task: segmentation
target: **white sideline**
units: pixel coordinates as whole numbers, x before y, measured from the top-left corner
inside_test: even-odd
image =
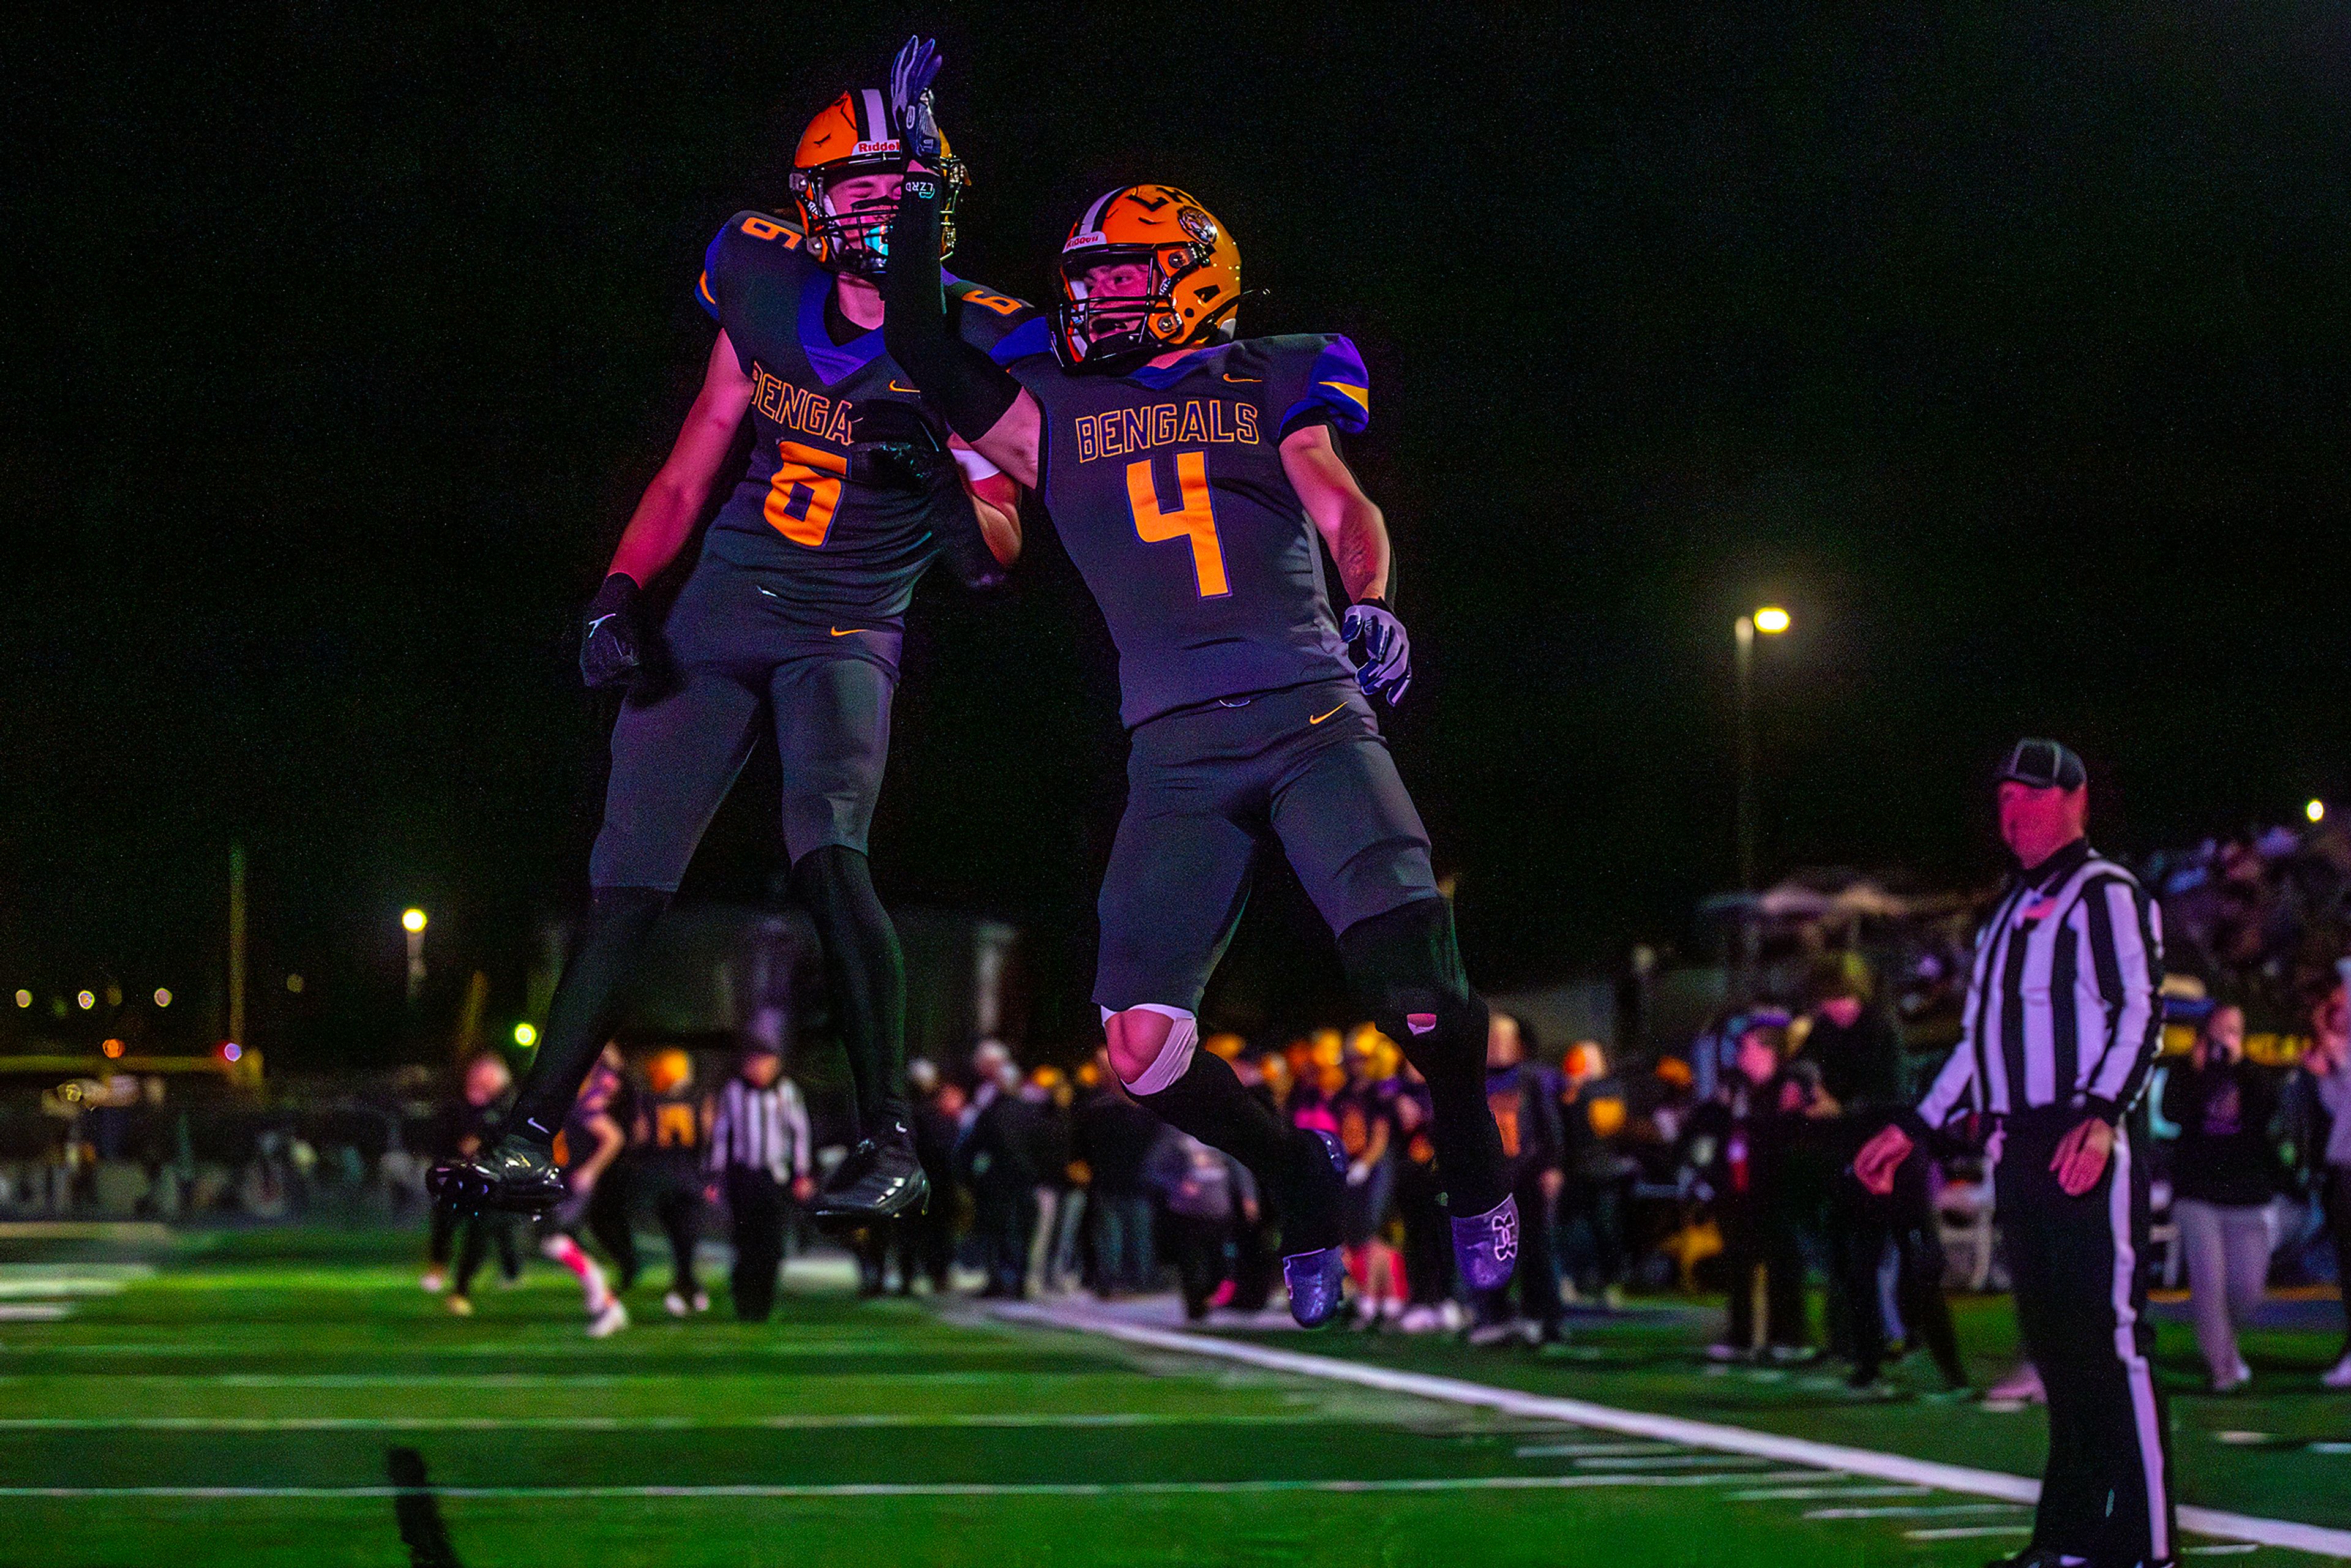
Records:
[[[995,1314],[1004,1320],[1106,1336],[1154,1349],[1218,1358],[1265,1369],[1603,1430],[2026,1504],[2037,1500],[2038,1482],[2028,1478],[1706,1422],[1518,1391],[1198,1334],[1156,1329],[1073,1309],[1006,1303]],[[2179,1524],[2199,1534],[2351,1560],[2351,1531],[2181,1505]]]

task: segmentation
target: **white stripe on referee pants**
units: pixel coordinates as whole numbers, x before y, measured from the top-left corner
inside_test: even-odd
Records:
[[[2116,1315],[2115,1348],[2126,1374],[2149,1512],[2150,1558],[2159,1561],[2172,1556],[2168,1532],[2168,1479],[2150,1366],[2137,1343],[2133,1294],[2137,1268],[2132,1226],[2131,1150],[2127,1133],[2118,1126],[2112,1153],[2108,1209],[2114,1246],[2113,1303]]]

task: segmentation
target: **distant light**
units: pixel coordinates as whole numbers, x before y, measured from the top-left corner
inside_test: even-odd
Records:
[[[1778,607],[1763,607],[1755,612],[1753,619],[1756,630],[1766,634],[1776,634],[1786,632],[1792,623],[1790,615],[1785,610]]]
[[[110,1059],[119,1059],[124,1054],[125,1047],[121,1039],[110,1038],[102,1042],[101,1050],[104,1056]]]
[[[286,989],[290,993],[298,995],[303,993],[305,983],[304,977],[298,973],[287,975],[285,981]]]
[[[159,1008],[168,1008],[173,999],[172,991],[167,988],[158,988],[153,994],[154,1004]]]
[[[524,1021],[517,1023],[513,1031],[513,1038],[517,1046],[526,1049],[535,1047],[538,1038],[538,1032],[531,1023]]]
[[[2323,821],[2325,814],[2325,805],[2322,800],[2314,798],[2307,802],[2304,810],[2307,820],[2314,824]]]
[[[77,992],[76,1000],[80,1009],[87,1010],[92,1009],[96,1006],[97,998],[94,993],[87,989]]]
[[[401,917],[401,924],[404,930],[412,934],[421,933],[426,927],[427,916],[422,909],[411,906],[403,912]]]
[[[220,1048],[220,1054],[226,1062],[234,1063],[241,1060],[243,1053],[241,1047],[235,1041],[225,1042]]]
[[[33,1001],[33,995],[28,989],[19,988],[15,994],[16,1005],[21,1009],[29,1009]]]

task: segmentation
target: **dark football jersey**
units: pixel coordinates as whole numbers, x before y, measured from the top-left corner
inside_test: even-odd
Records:
[[[848,477],[848,448],[855,441],[911,440],[946,449],[948,433],[887,354],[878,328],[837,346],[826,328],[826,306],[835,276],[808,258],[799,229],[768,214],[746,211],[730,219],[708,247],[696,298],[726,330],[753,390],[755,437],[749,467],[705,535],[704,554],[763,574],[762,589],[791,620],[806,624],[898,625],[921,574],[935,557],[940,526],[968,526],[968,503],[952,468],[941,464],[934,483],[921,490],[869,484]],[[1027,322],[1041,321],[1019,301],[951,279],[950,308],[966,340],[991,350]]]
[[[1064,545],[1104,613],[1120,654],[1123,718],[1130,727],[1178,707],[1353,674],[1330,607],[1319,540],[1280,461],[1280,441],[1304,423],[1321,421],[1354,433],[1368,423],[1368,382],[1360,356],[1343,336],[1299,335],[1250,340],[1198,350],[1172,364],[1121,375],[1068,373],[1050,352],[1015,359],[1008,367],[1040,405],[1040,491]]]

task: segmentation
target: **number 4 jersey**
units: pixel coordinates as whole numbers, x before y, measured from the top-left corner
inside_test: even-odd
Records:
[[[943,459],[924,466],[919,482],[868,483],[850,476],[850,446],[856,442],[904,442],[944,454],[948,434],[884,350],[880,329],[861,331],[827,308],[835,276],[808,258],[799,229],[766,214],[744,211],[732,217],[709,246],[696,298],[726,332],[744,372],[752,381],[755,439],[747,472],[710,526],[703,554],[758,574],[764,593],[785,617],[827,634],[831,624],[896,628],[920,576],[936,556],[941,528],[970,526],[969,505],[952,465]],[[1043,343],[1041,320],[1023,302],[951,282],[950,305],[965,340],[991,350],[1032,321],[1029,338]]]
[[[1296,335],[1251,340],[1196,350],[1170,364],[1122,375],[1067,372],[1050,351],[1014,359],[1008,367],[1040,406],[1040,489],[1061,538],[1104,613],[1120,654],[1123,718],[1130,728],[1165,713],[1224,698],[1353,675],[1327,596],[1320,542],[1281,463],[1280,441],[1304,425],[1321,422],[1352,434],[1368,423],[1368,380],[1359,354],[1344,336]]]

